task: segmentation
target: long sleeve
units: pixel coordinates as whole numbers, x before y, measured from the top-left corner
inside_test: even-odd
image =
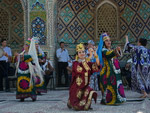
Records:
[[[61,52],[59,48],[56,52],[56,55],[58,59],[61,57]]]
[[[56,55],[58,59],[59,62],[68,62],[69,58],[68,50],[66,49],[65,48],[62,52],[61,49],[61,48],[56,51]]]
[[[117,55],[115,54],[114,50],[110,50],[104,49],[106,50],[102,50],[103,55],[107,58],[112,58]]]
[[[68,62],[70,59],[69,54],[67,49],[67,56]]]
[[[8,48],[8,56],[12,56],[12,53],[10,48]]]
[[[129,42],[125,44],[124,49],[124,53],[132,53],[136,51],[137,48],[138,47],[131,44]]]

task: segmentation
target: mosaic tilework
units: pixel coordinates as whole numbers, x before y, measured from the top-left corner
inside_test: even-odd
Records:
[[[29,2],[30,6],[30,10],[34,10],[39,11],[45,10],[45,6],[46,0],[30,0]]]
[[[79,40],[86,42],[90,39],[95,37],[93,35],[94,30],[93,21],[93,13],[89,9],[88,5],[89,1],[83,0],[74,0],[68,1],[70,0],[65,0],[63,5],[63,1],[61,4],[58,0],[58,16],[58,28],[59,32],[58,39],[58,43],[60,40],[64,40],[66,43],[70,43],[70,40],[65,40],[64,34],[70,34],[67,36],[70,36],[73,43],[75,43],[79,42]],[[86,34],[86,35],[83,34],[87,33]]]
[[[73,44],[82,42],[86,42],[90,39],[94,39],[94,41],[96,37],[95,30],[96,23],[95,22],[95,15],[96,7],[103,1],[101,0],[63,0],[63,2],[58,1],[58,28],[58,34],[57,39],[58,37],[58,41],[63,40],[67,43],[72,45]],[[150,23],[150,1],[148,0],[108,0],[113,3],[118,7],[119,17],[119,22],[120,36],[118,37],[120,40],[115,41],[115,38],[113,42],[114,46],[118,44],[123,45],[125,40],[124,39],[124,35],[128,34],[131,42],[135,42],[138,38],[143,37],[149,39]],[[73,41],[72,43],[67,39],[66,41],[64,35],[67,32]],[[70,16],[70,20],[66,22],[64,19],[71,11],[72,16]],[[68,13],[68,14],[60,14],[63,12]],[[66,6],[68,10],[66,11]]]
[[[135,14],[135,12],[131,11],[133,10],[128,7],[125,7],[125,8],[122,15],[123,19],[125,19],[125,20],[129,25],[130,23],[133,18]]]
[[[9,26],[8,28],[9,24],[9,15],[5,10],[0,8],[1,12],[0,10],[0,23],[1,21],[0,26],[1,24],[0,31],[0,37],[8,37],[9,31]]]
[[[68,5],[63,8],[65,9],[60,12],[60,17],[61,15],[62,19],[65,23],[66,24],[67,24],[71,21],[74,16],[74,13],[69,6],[70,5]]]
[[[36,37],[40,37],[39,38],[40,45],[45,45],[44,41],[45,43],[44,39],[45,41],[45,37],[46,38],[44,34],[45,33],[46,25],[45,21],[43,21],[40,17],[36,17],[35,20],[33,20],[31,24],[32,25],[31,29],[32,27],[32,34],[33,32],[32,36]]]
[[[133,40],[131,39],[132,42],[137,41],[137,40],[139,37],[143,37],[148,38],[148,34],[147,34],[146,30],[150,30],[148,26],[148,22],[150,18],[149,8],[150,4],[147,2],[150,0],[126,0],[125,2],[125,6],[124,10],[120,11],[121,15],[120,19],[121,23],[121,28],[120,35],[121,33],[120,37],[121,39],[123,38],[125,34],[132,34],[132,36],[130,36],[134,39]],[[116,0],[117,4],[119,2]],[[119,3],[118,6],[120,7]]]
[[[85,27],[92,19],[93,17],[93,15],[88,8],[84,8],[80,13],[79,11],[78,17]]]
[[[143,21],[146,22],[150,15],[150,6],[148,5],[144,2],[142,2],[142,3],[139,10],[138,11],[138,12],[140,16],[140,17],[144,17],[141,19],[145,20]]]
[[[1,0],[0,3],[0,8],[5,9],[3,10],[8,11],[9,15],[9,24],[11,25],[7,26],[7,28],[9,27],[10,32],[7,32],[7,36],[6,36],[8,39],[8,43],[13,50],[16,49],[22,48],[22,46],[24,42],[24,18],[23,14],[24,14],[21,2],[19,1],[21,0]],[[1,14],[0,16],[2,16]]]
[[[44,0],[33,0],[31,1],[30,2],[30,22],[31,28],[30,30],[32,38],[34,36],[40,37],[39,38],[39,44],[42,45],[46,45],[46,41],[47,37],[46,36],[47,33],[46,28],[47,30],[46,25],[46,12],[45,7],[46,1]]]
[[[140,4],[141,0],[126,0],[126,4],[134,10],[137,11],[139,6],[140,6]]]

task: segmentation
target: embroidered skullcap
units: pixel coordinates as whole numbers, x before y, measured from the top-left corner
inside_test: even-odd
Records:
[[[31,42],[31,38],[29,38],[25,41],[25,45],[28,45],[29,46]]]
[[[84,51],[85,50],[84,45],[80,43],[80,45],[79,43],[76,47],[76,50],[77,52],[83,50]]]
[[[110,38],[108,34],[107,33],[103,33],[102,35],[103,41],[108,40],[106,39]]]

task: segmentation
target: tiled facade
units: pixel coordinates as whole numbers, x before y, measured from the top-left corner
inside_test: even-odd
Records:
[[[0,0],[0,8],[9,12],[9,23],[6,22],[6,24],[9,24],[9,28],[6,28],[7,32],[4,33],[9,39],[10,46],[14,49],[19,48],[23,45],[23,41],[29,37],[36,36],[40,37],[40,44],[44,51],[48,52],[50,57],[54,60],[54,54],[59,42],[63,41],[67,43],[67,47],[71,55],[75,53],[74,49],[76,44],[82,42],[87,42],[89,39],[93,39],[98,44],[98,39],[100,32],[98,35],[96,31],[98,26],[97,20],[97,15],[99,10],[105,5],[109,5],[113,8],[117,8],[114,10],[118,13],[117,16],[117,27],[113,28],[116,30],[117,29],[116,35],[112,35],[113,29],[109,30],[106,24],[110,24],[109,22],[101,26],[104,27],[104,31],[101,28],[99,32],[107,31],[112,36],[114,46],[118,45],[123,45],[124,41],[124,35],[128,34],[131,42],[135,42],[138,38],[142,37],[150,39],[150,6],[149,8],[150,3],[149,0],[91,0],[12,0]],[[104,14],[104,17],[107,16],[111,18],[112,16],[109,14]],[[5,12],[0,14],[4,17]]]

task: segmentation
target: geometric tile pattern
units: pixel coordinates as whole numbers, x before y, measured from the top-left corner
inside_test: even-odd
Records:
[[[31,30],[30,28],[31,32],[30,30],[31,34],[31,38],[33,36],[39,37],[39,44],[42,45],[46,45],[47,36],[47,32],[46,21],[47,20],[46,17],[47,19],[46,15],[46,11],[45,7],[46,1],[44,0],[31,0],[30,3],[30,18]]]
[[[140,17],[144,17],[141,19],[143,19],[145,23],[150,16],[150,6],[149,5],[145,5],[147,4],[143,1],[141,5],[139,10],[138,11],[138,12],[140,16]]]
[[[67,24],[71,21],[75,14],[74,13],[69,6],[70,5],[68,5],[64,7],[64,10],[61,10],[60,14],[61,18],[64,22],[66,24]]]
[[[8,28],[9,24],[9,15],[5,10],[0,8],[0,26],[1,24],[0,29],[0,35],[1,39],[3,37],[7,38],[5,37],[8,37],[9,33],[9,26]]]
[[[129,24],[130,24],[130,23],[133,18],[135,14],[134,10],[133,10],[127,6],[126,6],[123,12],[122,16],[125,21]]]
[[[37,10],[35,11],[41,11],[45,10],[45,6],[46,0],[30,0],[29,2],[30,6],[30,10],[35,10],[33,11]]]
[[[32,5],[32,9],[30,10],[39,10],[37,11],[41,10],[45,10],[44,5],[38,2],[37,2]]]
[[[67,36],[70,36],[73,41],[73,43],[69,43],[71,41],[62,39],[63,40],[67,43],[74,44],[82,42],[86,42],[90,39],[96,39],[95,28],[96,28],[95,19],[95,12],[97,7],[101,2],[101,0],[64,0],[64,4],[62,1],[57,0],[58,4],[58,18],[57,20],[59,28],[58,31],[58,42],[62,37],[63,39],[65,33],[70,34]],[[119,35],[120,40],[116,41],[113,41],[114,44],[123,43],[124,39],[124,35],[128,34],[131,41],[134,42],[140,37],[149,38],[150,24],[150,1],[148,0],[108,0],[113,3],[114,3],[119,10],[119,25],[120,37]],[[109,29],[108,31],[109,35],[111,31]],[[67,12],[66,10],[67,7]],[[69,19],[64,19],[67,18]]]
[[[85,0],[77,0],[79,1],[75,0],[71,0],[71,2],[70,3],[75,13],[81,12],[80,11],[84,8],[82,7],[86,7],[87,3]]]
[[[36,17],[36,19],[32,21],[31,25],[32,33],[32,38],[34,36],[35,37],[39,37],[39,44],[41,45],[45,45],[45,38],[46,38],[44,34],[45,33],[46,25],[45,21],[43,21],[40,17]]]
[[[140,19],[138,15],[136,15],[133,20],[130,26],[131,31],[133,32],[136,37],[138,37],[143,29],[144,25],[144,24],[141,18]]]
[[[80,23],[78,19],[74,19],[69,25],[68,27],[70,28],[68,29],[72,34],[75,38],[79,37],[80,34],[83,30],[84,26],[81,26],[83,25],[78,23]]]
[[[7,20],[7,15],[3,16],[5,15],[0,15],[1,16],[0,18],[5,17],[5,21],[8,21],[9,22],[9,26],[3,26],[3,29],[9,28],[9,31],[11,32],[4,32],[7,33],[6,39],[7,37],[8,39],[8,43],[10,46],[12,50],[20,50],[18,49],[22,48],[24,41],[24,16],[23,16],[24,14],[21,2],[19,1],[21,0],[1,0],[0,3],[0,8],[4,10],[10,12],[8,13],[9,18]],[[4,23],[2,25],[6,24],[1,21],[0,22]],[[0,30],[1,31],[2,31],[4,30]]]
[[[58,41],[61,42],[61,41],[66,42],[67,41],[69,43],[75,42],[74,41],[72,38],[71,34],[67,31],[65,31],[61,36],[60,40]]]
[[[93,16],[92,18],[93,15],[89,9],[87,8],[85,8],[79,12],[78,17],[85,27],[86,27],[87,23],[88,25],[91,20],[92,20]]]
[[[128,5],[129,6],[134,10],[137,11],[141,2],[141,0],[126,0],[126,2]],[[142,1],[143,1],[144,0],[142,0]]]
[[[78,43],[80,38],[82,38],[82,42],[86,42],[90,39],[94,39],[94,34],[93,17],[93,13],[89,9],[88,5],[89,1],[83,0],[65,0],[65,2],[64,4],[59,1],[58,2],[58,22],[58,41],[63,40],[67,43],[70,44],[74,43]],[[63,34],[68,34],[71,38],[72,41],[71,43],[70,40],[65,40],[67,38],[63,36],[65,35]],[[65,39],[63,39],[64,37]]]

